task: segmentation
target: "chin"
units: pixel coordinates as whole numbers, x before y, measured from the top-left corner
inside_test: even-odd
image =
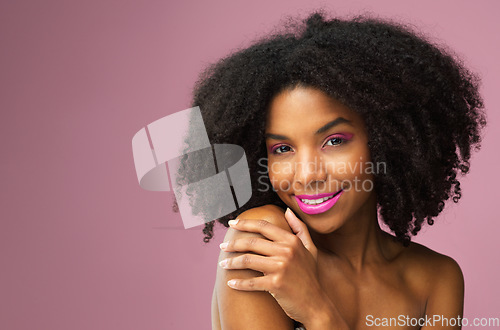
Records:
[[[313,216],[305,214],[301,214],[299,217],[307,226],[310,231],[313,231],[319,234],[329,234],[334,232],[344,225],[338,220],[340,219],[336,219],[335,215],[326,215],[326,214],[322,217],[318,215]]]

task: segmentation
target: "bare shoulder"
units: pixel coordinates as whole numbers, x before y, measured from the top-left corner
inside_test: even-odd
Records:
[[[440,279],[444,282],[461,280],[463,282],[463,275],[459,264],[451,257],[437,252],[419,243],[411,242],[409,247],[405,249],[403,256],[405,263],[414,265],[409,269],[415,270],[419,269],[417,273],[428,279],[433,278],[436,280]]]
[[[253,208],[243,212],[236,218],[241,219],[254,219],[263,220],[273,224],[281,228],[292,232],[292,231],[287,222],[284,215],[285,211],[281,208],[271,204]],[[263,237],[262,234],[239,231],[232,228],[228,228],[223,242],[239,238],[248,237]]]
[[[294,321],[289,318],[276,301],[268,292],[254,291],[238,291],[227,286],[227,282],[231,279],[242,279],[263,276],[262,273],[252,270],[247,269],[243,270],[227,270],[217,267],[217,274],[215,288],[215,293],[219,315],[221,329],[291,329]],[[240,219],[255,219],[264,220],[282,228],[291,231],[284,216],[285,210],[273,205],[267,205],[246,210],[237,217]],[[223,242],[248,237],[264,237],[257,233],[238,231],[228,227],[228,229]],[[245,253],[225,252],[221,251],[219,257],[219,261],[226,258],[236,257]]]
[[[412,242],[409,247],[405,249],[401,256],[406,269],[405,276],[417,288],[426,296],[426,314],[430,315],[435,314],[444,315],[450,317],[457,317],[457,315],[462,315],[463,310],[464,288],[464,277],[461,269],[459,265],[454,259],[450,257],[432,250],[420,244]]]

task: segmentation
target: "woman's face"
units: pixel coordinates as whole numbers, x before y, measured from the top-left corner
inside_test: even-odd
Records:
[[[279,93],[271,102],[266,123],[266,142],[268,158],[269,177],[272,185],[281,199],[314,231],[325,234],[333,232],[348,222],[376,210],[374,206],[375,196],[373,189],[373,174],[376,168],[371,166],[369,150],[367,144],[367,136],[362,118],[356,113],[319,90],[305,87],[299,87]]]

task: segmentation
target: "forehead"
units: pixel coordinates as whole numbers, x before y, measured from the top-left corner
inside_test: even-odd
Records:
[[[285,90],[274,97],[271,102],[267,114],[266,127],[266,131],[271,131],[284,129],[311,128],[318,127],[324,124],[339,117],[343,117],[351,122],[352,126],[364,128],[363,120],[358,114],[343,104],[317,89],[309,87],[297,87],[291,90]]]

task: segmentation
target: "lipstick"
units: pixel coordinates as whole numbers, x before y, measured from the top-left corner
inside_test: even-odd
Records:
[[[301,211],[307,214],[319,214],[327,211],[335,205],[343,193],[343,190],[339,190],[338,192],[332,193],[326,193],[315,195],[298,195],[294,196]],[[332,197],[318,204],[313,205],[304,203],[301,199],[316,200],[321,198],[330,197],[331,195]]]

